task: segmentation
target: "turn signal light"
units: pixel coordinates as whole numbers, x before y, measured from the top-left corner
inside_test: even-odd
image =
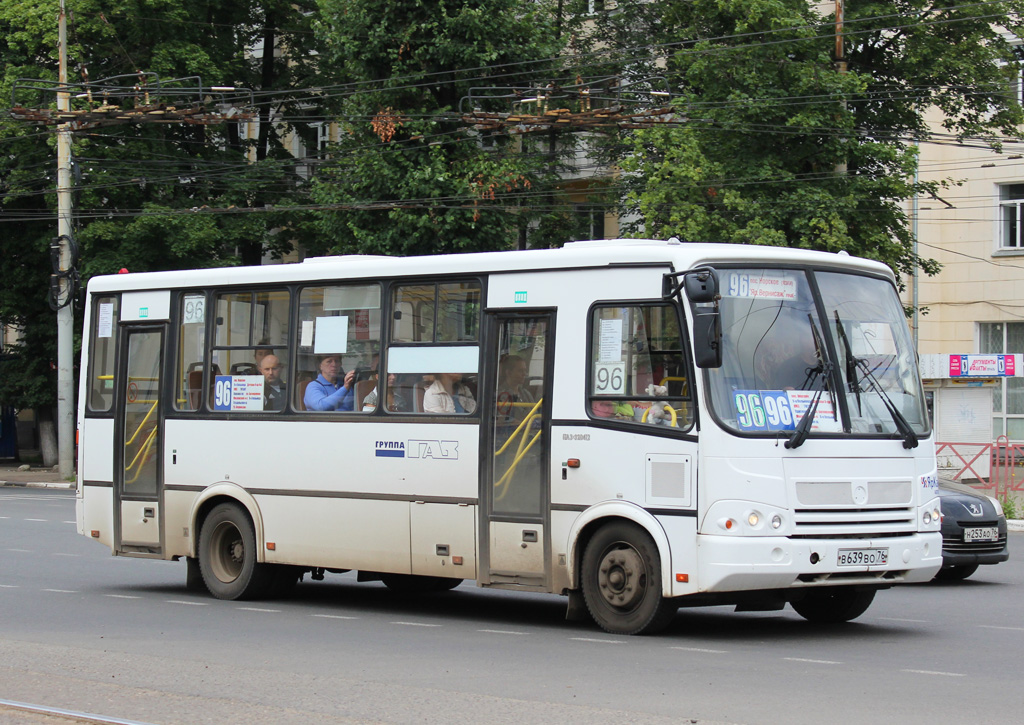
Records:
[[[571,458],[566,461],[566,467],[575,469],[580,467],[580,460],[576,458]]]
[[[267,542],[266,545],[266,549],[270,551],[272,551],[276,550],[276,543],[274,542]]]
[[[688,574],[682,573],[676,573],[676,582],[681,583],[688,583],[689,577],[688,579]]]

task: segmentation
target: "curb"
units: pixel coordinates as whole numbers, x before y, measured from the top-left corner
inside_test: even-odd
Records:
[[[1012,531],[1019,532],[1024,531],[1024,520],[1011,520],[1007,519],[1007,527],[1008,531]]]
[[[74,489],[77,485],[73,483],[58,483],[36,482],[16,482],[0,481],[0,487],[44,488],[67,489]]]

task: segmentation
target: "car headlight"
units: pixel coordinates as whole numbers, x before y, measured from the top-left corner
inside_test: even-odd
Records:
[[[993,497],[987,496],[988,500],[991,502],[997,513],[997,517],[1004,517],[1004,511],[1001,504],[997,499]]]

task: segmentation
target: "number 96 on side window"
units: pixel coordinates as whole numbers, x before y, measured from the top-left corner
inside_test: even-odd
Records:
[[[786,391],[767,391],[735,390],[732,395],[737,417],[737,428],[746,431],[794,430],[797,423]]]

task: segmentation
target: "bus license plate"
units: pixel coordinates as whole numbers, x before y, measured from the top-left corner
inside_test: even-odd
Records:
[[[981,528],[970,528],[964,529],[964,542],[989,542],[998,541],[999,535],[997,527],[983,527]]]
[[[864,549],[840,549],[838,553],[838,566],[875,566],[887,564],[889,550],[886,548],[866,548]]]

